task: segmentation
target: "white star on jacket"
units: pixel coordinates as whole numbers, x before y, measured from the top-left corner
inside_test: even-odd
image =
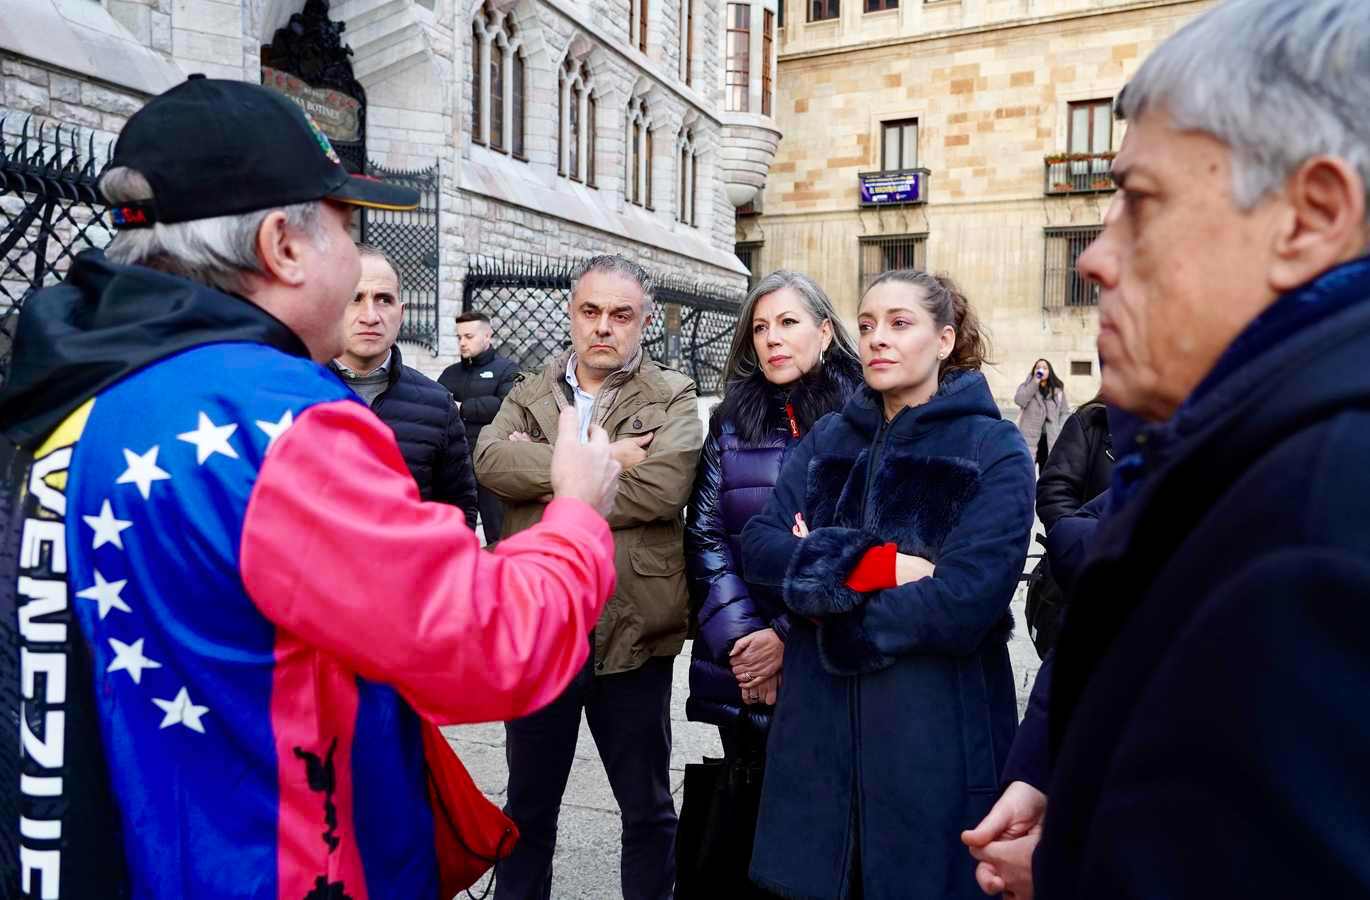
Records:
[[[155,445],[143,454],[139,455],[126,448],[123,451],[127,465],[126,469],[116,480],[116,484],[134,483],[145,500],[149,498],[152,483],[156,481],[169,480],[172,476],[157,465],[159,446]]]
[[[97,568],[94,572],[95,584],[79,592],[74,596],[79,598],[95,600],[98,604],[98,614],[100,621],[104,619],[111,609],[118,609],[123,612],[130,613],[130,609],[120,596],[122,590],[127,583],[127,580],[107,581]]]
[[[186,688],[182,687],[173,699],[169,700],[157,698],[153,698],[153,702],[164,711],[165,715],[159,727],[164,729],[173,725],[180,724],[201,734],[206,733],[200,718],[210,710],[207,706],[195,705],[190,699]]]
[[[237,425],[232,423],[221,426],[215,425],[203,411],[199,412],[197,429],[177,435],[178,439],[196,445],[196,463],[202,466],[211,455],[218,453],[235,459],[239,456],[228,440],[237,429]]]
[[[257,420],[255,424],[268,436],[267,450],[269,451],[276,441],[293,423],[293,414],[292,410],[286,410],[280,419],[274,423],[269,421]]]
[[[121,532],[133,526],[131,521],[117,519],[113,515],[110,502],[107,498],[102,505],[99,516],[82,515],[84,522],[94,530],[92,549],[97,549],[107,543],[111,543],[123,550]]]
[[[142,650],[144,639],[140,638],[130,644],[125,643],[114,638],[109,638],[108,642],[116,655],[105,671],[109,673],[122,670],[127,671],[135,683],[140,684],[143,668],[161,668],[161,664],[145,656]]]

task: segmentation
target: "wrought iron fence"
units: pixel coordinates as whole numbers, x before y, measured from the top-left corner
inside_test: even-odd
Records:
[[[1075,267],[1079,257],[1089,245],[1102,231],[1102,225],[1065,228],[1049,228],[1045,230],[1044,309],[1098,306],[1099,287],[1087,281],[1078,274]]]
[[[401,292],[405,307],[398,339],[421,344],[436,356],[438,348],[440,255],[439,250],[439,168],[437,163],[427,169],[413,170],[391,170],[371,162],[366,169],[369,175],[384,181],[417,190],[421,197],[419,207],[412,211],[364,210],[360,223],[360,240],[386,251],[400,270]]]
[[[105,204],[96,187],[99,175],[108,161],[109,148],[96,149],[95,136],[67,126],[53,126],[27,118],[15,128],[13,122],[0,115],[0,385],[6,377],[19,312],[27,298],[37,290],[60,280],[76,255],[84,249],[106,245],[113,233]]]
[[[567,322],[572,260],[471,258],[463,289],[463,311],[482,311],[490,317],[498,353],[515,360],[524,371],[536,370],[557,354],[571,347]],[[743,297],[718,287],[672,279],[658,280],[656,291],[657,312],[644,333],[644,349],[652,359],[688,374],[696,383],[700,394],[715,394],[721,390],[724,366]]]

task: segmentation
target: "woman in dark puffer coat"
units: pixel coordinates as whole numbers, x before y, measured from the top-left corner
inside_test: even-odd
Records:
[[[852,340],[842,327],[828,297],[809,277],[794,272],[778,271],[762,279],[744,303],[725,369],[725,396],[713,413],[688,510],[685,539],[692,611],[698,626],[690,668],[687,718],[719,726],[726,757],[742,754],[759,761],[780,681],[783,647],[790,626],[780,596],[772,589],[747,585],[740,573],[739,540],[744,525],[764,507],[787,453],[821,416],[842,406],[860,381],[860,366]]]
[[[765,889],[788,898],[888,900],[972,900],[982,897],[959,833],[980,821],[997,797],[1000,773],[1017,723],[1014,683],[1005,642],[1012,626],[1009,607],[1026,555],[1033,522],[1033,463],[1020,433],[1002,418],[980,369],[986,352],[973,312],[949,278],[900,269],[877,276],[858,309],[865,383],[841,411],[821,420],[789,456],[764,512],[750,520],[741,539],[745,577],[781,590],[792,623],[785,653],[784,690],[772,723],[750,874]]]

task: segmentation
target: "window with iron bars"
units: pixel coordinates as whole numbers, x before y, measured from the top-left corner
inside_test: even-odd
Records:
[[[748,291],[754,288],[759,279],[759,274],[757,270],[762,244],[761,242],[742,242],[735,245],[735,254],[739,260],[748,269]]]
[[[859,238],[859,278],[860,294],[864,295],[872,280],[882,272],[908,268],[922,270],[926,269],[926,251],[927,233],[919,233],[890,236]]]
[[[1098,306],[1099,288],[1081,277],[1076,270],[1076,265],[1081,254],[1102,231],[1102,226],[1077,227],[1045,229],[1045,252],[1043,308],[1051,309]]]

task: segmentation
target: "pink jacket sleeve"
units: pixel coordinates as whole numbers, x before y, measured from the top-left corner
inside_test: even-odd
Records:
[[[421,501],[390,430],[364,406],[347,400],[311,406],[274,444],[264,462],[247,507],[241,542],[241,576],[250,597],[266,618],[371,680],[395,686],[420,712],[441,723],[506,720],[532,712],[556,698],[588,658],[588,634],[615,585],[612,537],[604,519],[580,501],[559,498],[548,506],[540,524],[500,542],[495,552],[484,552],[456,506]]]

